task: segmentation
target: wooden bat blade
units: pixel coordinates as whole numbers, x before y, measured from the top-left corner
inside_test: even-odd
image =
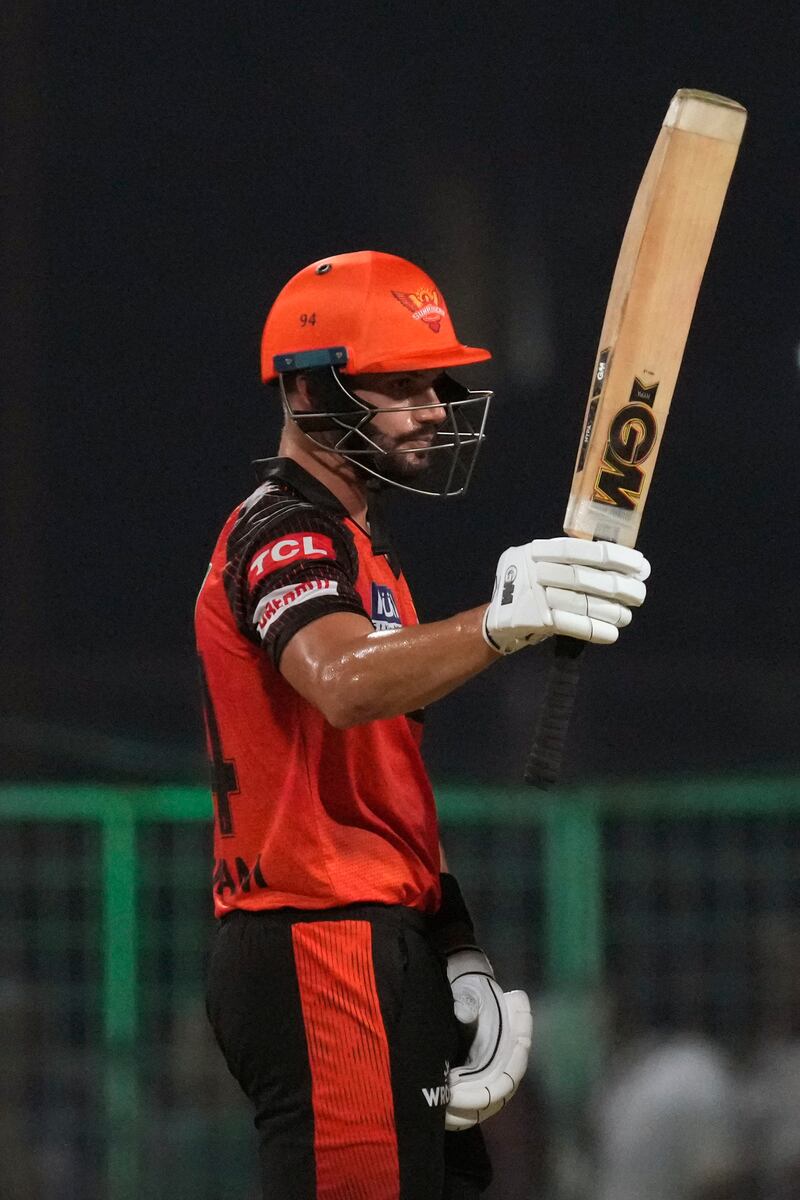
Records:
[[[673,98],[641,182],[625,232],[606,311],[564,525],[565,532],[573,536],[606,539],[634,547],[696,302],[746,120],[745,108],[733,101],[708,93],[682,89]]]
[[[606,310],[564,525],[565,533],[577,537],[605,539],[634,547],[701,283],[744,128],[747,113],[737,102],[705,92],[681,89],[672,100],[638,190],[624,236]],[[545,789],[557,782],[569,722],[579,680],[579,655],[584,645],[559,637],[525,775],[526,782]]]

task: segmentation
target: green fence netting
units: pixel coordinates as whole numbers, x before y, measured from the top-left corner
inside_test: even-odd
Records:
[[[202,788],[145,789],[7,786],[0,791],[5,866],[0,874],[0,1047],[0,1151],[6,1164],[2,1192],[23,1200],[159,1200],[255,1197],[257,1164],[249,1113],[210,1038],[203,1009],[203,975],[213,924],[209,909],[210,798]],[[790,919],[800,900],[800,780],[774,778],[629,784],[552,795],[448,786],[439,790],[444,840],[500,979],[529,989],[538,1004],[538,1046],[534,1074],[552,1118],[561,1129],[577,1121],[603,1054],[603,996],[611,990],[630,1025],[706,1028],[722,1039],[735,1039],[758,1016],[757,941],[763,921]],[[541,1139],[530,1132],[542,1118],[533,1082],[492,1136],[522,1191],[541,1166]]]

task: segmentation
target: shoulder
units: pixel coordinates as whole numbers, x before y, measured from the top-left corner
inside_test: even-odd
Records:
[[[244,501],[234,515],[223,550],[222,576],[228,599],[239,629],[251,637],[263,599],[280,597],[284,608],[287,590],[303,586],[303,597],[310,595],[313,586],[346,598],[348,606],[354,603],[355,587],[359,569],[359,558],[353,535],[345,523],[345,513],[313,497],[304,496],[299,490],[283,480],[266,480]]]
[[[343,560],[342,565],[358,562],[354,539],[342,516],[304,497],[289,485],[269,480],[259,486],[240,506],[227,538],[227,559],[229,566],[252,565],[255,569],[255,582],[265,573],[304,559]]]
[[[335,507],[307,496],[282,481],[266,481],[241,505],[228,535],[223,581],[231,610],[239,632],[258,645],[264,645],[276,667],[286,644],[299,629],[315,618],[337,611],[364,612],[356,587],[359,560],[353,534]]]

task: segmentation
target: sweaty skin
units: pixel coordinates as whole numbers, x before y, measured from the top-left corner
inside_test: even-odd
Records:
[[[280,659],[280,671],[294,689],[322,712],[332,726],[343,728],[412,711],[441,698],[498,660],[500,656],[488,646],[481,633],[486,604],[445,620],[388,631],[375,631],[370,620],[355,613],[334,613],[310,623],[293,636]],[[407,473],[426,468],[425,448],[434,430],[444,419],[444,411],[431,386],[439,371],[421,371],[357,377],[348,380],[356,394],[381,410],[372,425],[385,451],[420,443],[420,455],[397,455]],[[311,443],[292,421],[286,421],[278,453],[293,459],[318,479],[343,503],[352,519],[366,528],[367,493],[365,484],[354,467]],[[301,374],[290,400],[295,411],[312,410]],[[415,405],[424,405],[428,399],[431,406],[408,411]]]
[[[293,636],[280,660],[280,672],[302,696],[317,707],[333,727],[342,728],[415,710],[443,697],[500,658],[483,639],[481,627],[486,605],[438,622],[386,631],[375,631],[368,619],[355,613],[336,613],[317,619]]]

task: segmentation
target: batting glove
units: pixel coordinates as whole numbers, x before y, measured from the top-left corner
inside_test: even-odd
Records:
[[[611,644],[617,640],[619,629],[629,625],[632,616],[631,609],[642,605],[646,594],[644,583],[650,573],[650,565],[639,551],[605,541],[593,542],[565,536],[551,539],[538,539],[522,546],[508,548],[499,559],[492,599],[484,617],[483,630],[487,643],[499,653],[509,654],[527,645],[533,645],[556,633],[598,644]]]
[[[532,1019],[529,999],[524,991],[503,992],[495,981],[490,962],[480,950],[459,950],[448,957],[447,971],[453,994],[455,1016],[471,1040],[466,1062],[450,1070],[448,1077],[449,1095],[445,1121],[447,1130],[460,1131],[484,1121],[498,1112],[515,1093],[526,1070],[531,1043]]]

